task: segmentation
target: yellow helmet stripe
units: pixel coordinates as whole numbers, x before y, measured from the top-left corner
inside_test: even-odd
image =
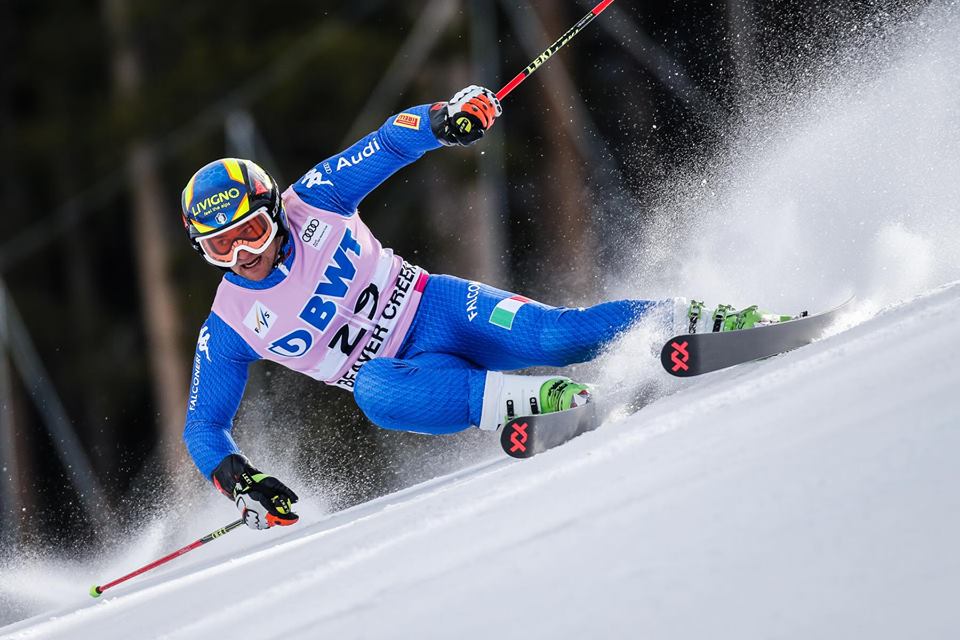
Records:
[[[235,181],[240,183],[244,183],[242,172],[238,160],[231,158],[229,158],[222,161],[225,168],[230,178]]]
[[[236,211],[231,221],[235,221],[245,214],[249,211],[249,201],[248,196],[246,193],[238,206]]]
[[[190,220],[191,223],[198,232],[203,233],[207,233],[216,229],[215,227],[209,226],[201,223],[195,220]]]

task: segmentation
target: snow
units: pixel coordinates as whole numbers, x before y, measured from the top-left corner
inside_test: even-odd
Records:
[[[95,602],[84,594],[92,574],[59,609],[1,629],[4,638],[205,638],[242,629],[245,637],[458,638],[604,637],[946,638],[960,635],[960,612],[953,604],[960,587],[960,498],[959,431],[960,335],[960,286],[959,282],[887,310],[869,320],[795,352],[692,381],[636,413],[529,461],[495,460],[332,515],[267,533],[242,530],[230,534],[250,546],[241,555],[210,544],[149,576],[116,588]]]

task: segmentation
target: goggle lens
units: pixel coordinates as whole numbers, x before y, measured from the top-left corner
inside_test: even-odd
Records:
[[[236,264],[238,252],[242,249],[254,254],[262,253],[275,238],[277,231],[277,225],[269,216],[264,207],[235,225],[199,239],[199,244],[208,262],[221,267],[231,267]]]

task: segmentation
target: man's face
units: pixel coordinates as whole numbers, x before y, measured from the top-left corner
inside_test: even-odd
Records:
[[[260,281],[267,277],[273,269],[278,253],[281,248],[281,238],[279,234],[262,254],[254,254],[241,248],[237,255],[237,263],[230,269],[236,274],[249,280]]]

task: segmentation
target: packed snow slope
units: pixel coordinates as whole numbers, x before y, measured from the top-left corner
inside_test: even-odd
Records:
[[[960,282],[886,310],[870,320],[792,353],[692,380],[638,412],[529,461],[496,460],[291,529],[229,534],[249,546],[242,553],[213,543],[151,575],[115,589],[96,602],[85,595],[88,585],[108,576],[90,575],[57,611],[0,629],[9,638],[197,638],[225,637],[288,638],[644,638],[960,638],[960,610],[954,604],[960,589],[960,463]]]

